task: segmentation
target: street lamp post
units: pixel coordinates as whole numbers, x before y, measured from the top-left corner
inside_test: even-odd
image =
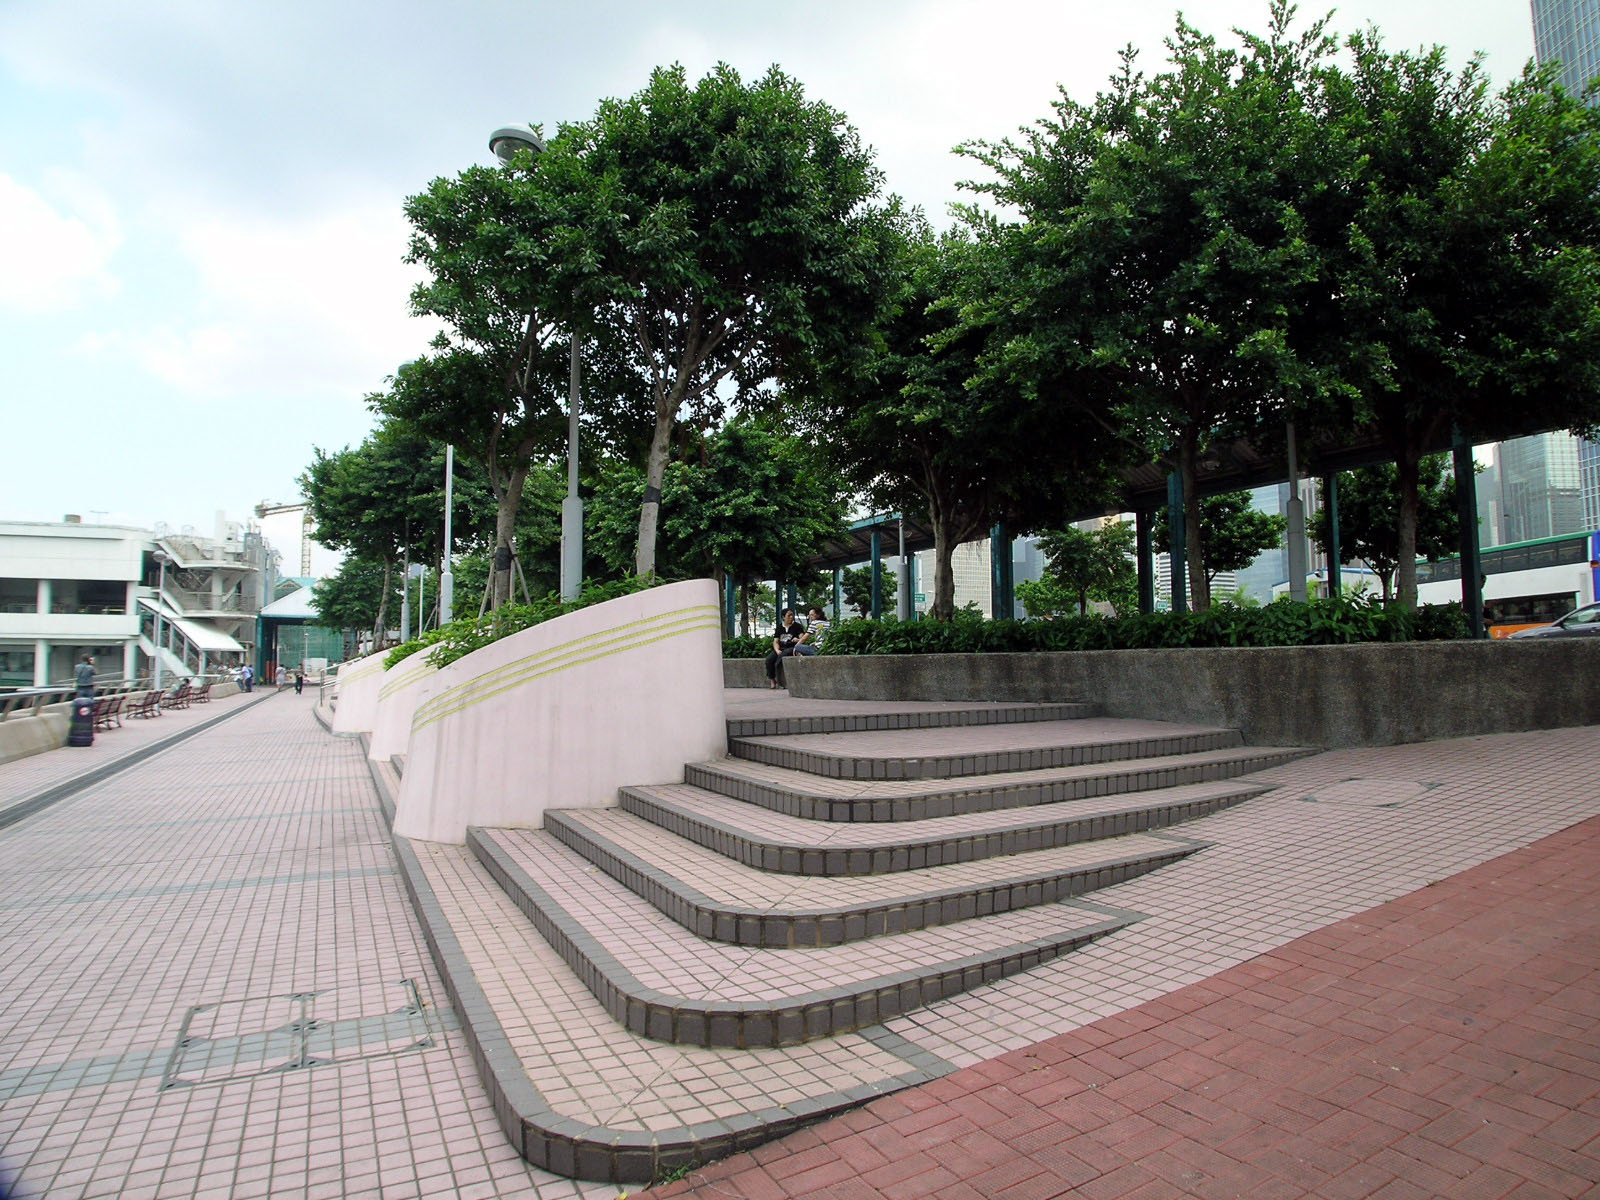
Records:
[[[155,646],[154,687],[158,691],[162,688],[162,661],[160,656],[162,648],[162,606],[164,602],[164,589],[165,567],[170,560],[170,556],[159,548],[154,551],[152,556],[158,564],[158,591],[156,602],[154,634]]]
[[[580,592],[583,570],[583,503],[578,492],[578,464],[581,367],[578,330],[573,326],[570,338],[570,381],[568,447],[568,492],[562,503],[562,522],[560,568],[560,594],[563,601],[575,600]],[[512,127],[497,129],[490,137],[489,147],[503,166],[509,166],[517,151],[526,149],[540,155],[546,148],[544,141],[529,130]]]

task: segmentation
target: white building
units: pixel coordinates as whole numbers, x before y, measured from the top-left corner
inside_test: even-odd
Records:
[[[70,682],[80,655],[93,654],[99,676],[133,679],[152,674],[159,623],[163,671],[168,676],[200,675],[242,664],[254,647],[257,614],[275,573],[275,557],[253,527],[227,523],[219,514],[216,537],[119,526],[86,525],[71,517],[62,523],[0,522],[0,686],[43,686]]]

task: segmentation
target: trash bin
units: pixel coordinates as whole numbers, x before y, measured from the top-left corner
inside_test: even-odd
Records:
[[[92,746],[94,738],[94,698],[78,696],[73,701],[68,742],[68,746]]]

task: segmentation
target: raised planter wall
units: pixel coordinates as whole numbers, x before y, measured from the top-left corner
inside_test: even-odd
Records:
[[[540,827],[546,808],[604,807],[614,803],[619,786],[682,781],[684,764],[721,756],[726,750],[726,718],[722,685],[719,593],[713,580],[696,580],[657,587],[569,613],[491,643],[429,675],[421,684],[412,719],[393,831],[404,837],[463,844],[469,825]]]
[[[337,733],[351,733],[372,732],[376,718],[379,692],[383,682],[385,661],[388,651],[379,651],[362,658],[340,665],[335,680],[336,704],[333,721],[333,730]]]
[[[1600,638],[1555,640],[1438,642],[1334,646],[878,656],[823,656],[785,661],[790,694],[806,698],[1094,703],[1107,716],[1173,720],[1239,728],[1251,744],[1335,747],[1393,744],[1490,733],[1600,724]],[[749,668],[730,660],[723,671],[729,686],[765,686],[760,662],[753,662],[756,683],[743,682]]]

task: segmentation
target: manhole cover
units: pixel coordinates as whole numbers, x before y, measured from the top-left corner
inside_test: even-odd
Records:
[[[193,1006],[187,1010],[161,1080],[161,1088],[203,1085],[423,1050],[435,1046],[435,1037],[412,979],[408,978],[386,986],[384,1000],[375,1005],[370,990],[362,997],[335,989],[279,994]]]
[[[1402,780],[1355,778],[1342,781],[1319,790],[1304,798],[1309,802],[1348,807],[1373,808],[1394,808],[1402,805],[1431,789],[1435,785]]]

